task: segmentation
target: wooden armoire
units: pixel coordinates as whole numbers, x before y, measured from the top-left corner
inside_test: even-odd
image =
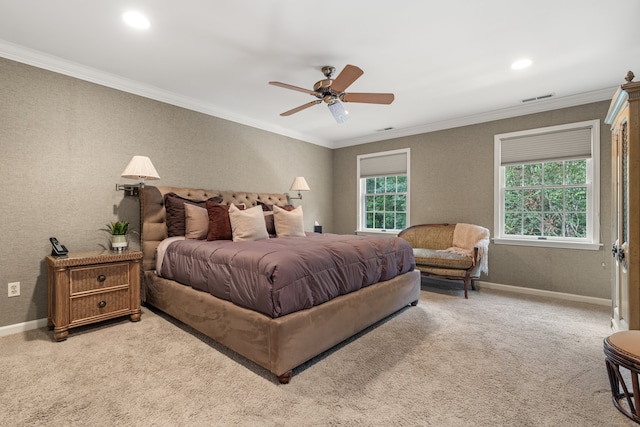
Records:
[[[613,245],[611,251],[614,258],[612,281],[612,331],[640,329],[640,82],[633,82],[634,76],[631,70],[624,79],[628,82],[618,89],[611,103],[605,122],[611,125],[612,143],[612,222],[611,226]]]

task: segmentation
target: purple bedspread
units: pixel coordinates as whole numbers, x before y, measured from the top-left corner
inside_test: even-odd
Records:
[[[413,251],[409,243],[402,238],[376,237],[311,233],[306,237],[284,237],[246,242],[191,240],[178,241],[170,244],[164,256],[161,275],[168,278],[247,308],[252,309],[274,318],[317,305],[336,297],[413,270],[415,266]]]

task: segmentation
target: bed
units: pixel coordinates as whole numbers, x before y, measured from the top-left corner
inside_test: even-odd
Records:
[[[310,307],[295,311],[279,309],[277,313],[261,311],[238,304],[157,274],[158,260],[158,247],[169,238],[171,233],[167,226],[167,209],[165,205],[165,195],[170,194],[192,201],[201,202],[214,199],[216,203],[250,207],[265,204],[283,207],[289,204],[286,195],[194,189],[162,186],[145,186],[141,192],[141,248],[143,252],[143,275],[141,295],[144,304],[153,306],[243,356],[274,374],[280,383],[285,384],[290,381],[293,369],[357,333],[407,306],[417,304],[420,292],[420,273],[412,267],[407,269],[389,280],[381,280],[334,297]],[[294,237],[290,239],[307,239],[307,237]],[[277,244],[278,237],[270,240]],[[204,242],[197,247],[206,247]],[[321,238],[331,239],[328,235]]]

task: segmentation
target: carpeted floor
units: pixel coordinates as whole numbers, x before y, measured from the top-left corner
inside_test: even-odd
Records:
[[[53,343],[50,330],[41,329],[0,338],[0,403],[0,426],[231,426],[564,426],[631,426],[636,425],[613,408],[601,343],[609,333],[609,309],[602,307],[512,294],[483,289],[464,299],[459,291],[424,283],[418,307],[409,307],[295,370],[290,385],[279,385],[272,374],[145,306],[141,323],[132,323],[125,319],[73,330],[67,342]]]

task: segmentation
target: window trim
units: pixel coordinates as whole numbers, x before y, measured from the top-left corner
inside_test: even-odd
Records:
[[[494,235],[493,242],[497,244],[574,249],[593,250],[599,250],[602,245],[600,241],[600,120],[591,120],[522,131],[494,135]],[[585,127],[591,129],[591,156],[587,168],[587,208],[588,222],[587,227],[588,235],[585,239],[561,237],[550,237],[542,238],[538,236],[511,236],[503,234],[504,224],[504,213],[503,209],[504,191],[504,176],[502,172],[501,151],[503,141],[516,137],[533,136],[546,133],[561,132]]]
[[[364,209],[365,203],[364,196],[366,192],[361,176],[361,172],[360,168],[362,159],[391,156],[401,154],[406,154],[407,197],[406,204],[406,227],[410,227],[410,148],[399,149],[373,153],[358,155],[357,157],[356,184],[358,201],[357,206],[357,226],[356,233],[377,233],[393,235],[398,233],[402,230],[392,229],[385,229],[365,228],[366,223],[364,217]],[[378,176],[389,176],[388,174]]]

